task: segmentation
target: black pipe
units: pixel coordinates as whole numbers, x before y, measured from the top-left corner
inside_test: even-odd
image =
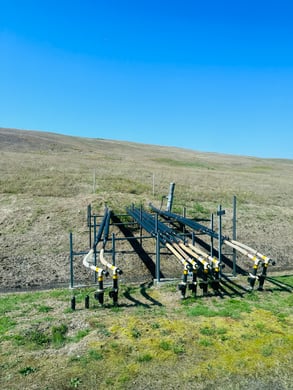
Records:
[[[96,252],[96,247],[100,241],[102,236],[105,224],[108,217],[108,209],[109,208],[105,207],[105,210],[103,218],[101,224],[100,224],[98,232],[95,238],[94,245],[93,243],[93,248]]]
[[[184,269],[182,278],[182,282],[178,285],[178,288],[181,293],[181,298],[184,299],[186,295],[187,282],[188,270],[186,269]]]
[[[202,280],[200,284],[200,288],[202,289],[204,297],[206,294],[207,296],[208,290],[208,270],[206,269],[203,270]]]
[[[251,289],[253,289],[257,278],[257,273],[258,265],[255,264],[253,267],[253,270],[251,274],[249,275],[248,280],[248,281],[250,284]]]
[[[197,289],[197,269],[193,269],[192,274],[192,283],[189,284],[189,288],[192,292],[193,297],[196,297]]]
[[[149,213],[145,211],[136,209],[133,206],[132,209],[127,209],[127,212],[148,232],[155,237],[157,233],[156,230],[158,230],[159,236],[160,241],[164,244],[167,242],[171,243],[176,242],[181,239],[174,231],[174,230],[168,227],[164,223],[157,221],[155,217]]]
[[[189,219],[181,216],[177,214],[166,211],[163,211],[158,209],[150,203],[149,205],[153,211],[154,211],[162,216],[170,218],[177,220],[176,221],[188,226],[193,229],[209,235],[210,236],[214,238],[219,239],[219,234],[217,233],[213,230],[207,227]],[[228,237],[222,236],[222,239],[226,239]]]
[[[101,275],[99,275],[98,279],[99,287],[97,291],[95,292],[94,296],[96,300],[98,300],[101,305],[103,305],[104,301],[104,297],[103,280],[103,276]]]
[[[109,293],[110,298],[114,299],[113,300],[113,304],[116,305],[118,301],[118,276],[117,274],[113,274],[113,286]]]
[[[260,276],[259,277],[259,285],[258,289],[259,291],[263,291],[263,288],[264,284],[267,274],[267,269],[268,265],[269,264],[265,263],[261,266],[263,266],[262,272]]]
[[[142,247],[136,237],[135,238],[132,232],[126,225],[122,223],[119,217],[113,213],[111,217],[113,222],[116,226],[118,225],[121,231],[128,240],[129,243],[132,247],[138,254],[140,258],[149,271],[153,278],[156,278],[156,268],[154,263],[152,259],[149,255]],[[160,271],[160,278],[164,278],[164,274]],[[117,238],[114,240],[118,240],[122,238]],[[152,236],[148,236],[149,239]]]
[[[75,310],[76,306],[76,299],[74,295],[71,299],[71,309],[74,310]]]
[[[212,278],[211,287],[214,289],[212,290],[218,291],[220,286],[220,274],[219,270],[214,270],[212,276],[213,274],[213,280]]]
[[[108,240],[109,230],[110,222],[111,212],[112,214],[111,210],[107,210],[107,215],[105,220],[104,231],[103,247],[105,247]]]

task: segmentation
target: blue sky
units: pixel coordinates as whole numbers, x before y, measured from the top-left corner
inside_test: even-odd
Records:
[[[58,0],[0,0],[0,127],[39,130],[95,138],[102,138],[181,147],[202,151],[275,158],[293,158],[293,1],[223,0],[155,0]]]

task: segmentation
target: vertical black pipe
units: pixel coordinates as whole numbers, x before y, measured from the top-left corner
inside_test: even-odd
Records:
[[[219,231],[218,244],[218,250],[219,268],[219,277],[221,277],[222,273],[222,240],[223,242],[222,235],[222,215],[226,214],[225,213],[225,210],[222,210],[222,206],[220,205],[219,204],[217,213],[218,217],[218,227]]]
[[[139,226],[140,230],[140,246],[142,246],[142,234],[143,230],[142,223],[142,205],[140,205],[140,218],[139,216],[140,220]]]
[[[93,231],[94,241],[96,236],[97,222],[97,217],[95,214],[93,217]]]
[[[268,265],[269,264],[265,263],[261,266],[263,266],[262,272],[260,276],[259,277],[259,286],[258,290],[260,291],[264,291],[263,290],[264,283],[267,275],[267,269]]]
[[[213,273],[213,276],[214,278],[212,282],[212,288],[216,291],[218,291],[220,286],[220,283],[219,270],[220,269],[216,268]]]
[[[104,297],[103,280],[103,275],[99,275],[98,278],[98,289],[95,293],[94,295],[95,299],[97,299],[102,306],[104,302]]]
[[[155,268],[156,275],[156,279],[159,284],[160,280],[160,241],[159,232],[157,232],[156,237],[156,270]]]
[[[75,310],[76,306],[76,299],[74,295],[71,299],[71,309],[74,310]]]
[[[97,222],[97,217],[98,216],[94,215],[93,220],[94,224],[93,222],[93,229],[94,241],[96,236]],[[94,265],[96,266],[97,263],[96,258],[96,247],[94,247]],[[95,271],[93,276],[94,280],[94,284],[98,283],[97,282],[97,275]]]
[[[106,210],[105,212],[106,214],[104,225],[104,232],[103,247],[105,247],[107,243],[108,239],[110,224],[111,215],[111,211],[107,209]]]
[[[115,267],[116,263],[115,247],[115,233],[112,233],[112,263]]]
[[[248,280],[250,284],[251,289],[253,289],[257,278],[257,273],[258,265],[256,264],[254,264],[253,269],[251,276],[249,276]]]
[[[74,279],[73,262],[73,236],[71,231],[70,233],[70,288],[73,288],[74,286]]]
[[[211,243],[210,254],[213,258],[214,256],[214,238],[212,234],[210,237],[211,239]],[[214,216],[212,212],[211,216],[211,220],[210,227],[213,232],[214,229]]]
[[[204,269],[203,274],[203,279],[202,284],[203,294],[204,296],[207,295],[208,291],[208,270],[206,269]]]
[[[186,232],[186,227],[184,223],[183,225],[182,232],[184,236]],[[183,207],[183,217],[186,218],[186,207]]]
[[[179,284],[178,289],[180,290],[181,294],[181,298],[184,299],[186,295],[187,282],[188,272],[188,271],[185,267],[184,269],[182,278],[182,282]]]
[[[118,301],[118,275],[119,274],[115,273],[113,275],[113,285],[112,289],[109,294],[111,299],[113,299],[113,304],[116,305]]]
[[[234,194],[233,199],[233,240],[237,241],[237,229],[236,231],[237,225],[236,206],[236,197]],[[236,274],[236,267],[237,255],[236,250],[237,249],[233,248],[233,275],[235,278]]]
[[[92,229],[91,216],[92,218],[91,211],[91,205],[89,204],[87,208],[87,219],[89,230],[89,248],[93,247],[92,246]]]
[[[193,269],[192,274],[192,282],[189,286],[189,288],[192,292],[193,297],[196,297],[197,289],[197,269]]]

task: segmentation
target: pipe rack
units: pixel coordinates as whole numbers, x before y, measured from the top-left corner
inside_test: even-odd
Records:
[[[98,232],[95,238],[94,243],[92,247],[89,252],[85,255],[83,261],[83,265],[90,269],[94,271],[98,274],[98,289],[93,296],[98,300],[100,304],[104,304],[104,295],[103,276],[109,276],[109,271],[99,267],[94,264],[95,256],[96,251],[97,253],[97,247],[101,240],[103,243],[99,253],[99,259],[102,264],[103,265],[112,272],[113,286],[109,293],[110,298],[112,298],[115,305],[118,301],[118,275],[122,275],[122,270],[118,267],[112,264],[105,259],[104,254],[105,247],[108,240],[109,229],[111,214],[111,210],[105,207],[104,215],[100,224]]]
[[[264,282],[267,276],[267,269],[270,264],[275,265],[275,261],[249,246],[221,234],[221,229],[217,232],[212,228],[207,227],[186,217],[171,212],[171,206],[165,211],[157,208],[150,203],[150,208],[154,213],[145,211],[142,207],[138,208],[133,206],[126,208],[126,216],[131,216],[141,229],[149,233],[146,238],[153,238],[157,239],[156,252],[157,258],[159,258],[160,246],[167,248],[179,261],[183,265],[182,279],[178,287],[184,299],[188,288],[196,295],[198,285],[202,289],[203,295],[207,294],[209,284],[215,291],[219,290],[221,278],[221,253],[220,248],[225,245],[249,259],[253,262],[252,272],[248,272],[248,281],[252,290],[255,286],[255,282],[259,281],[259,290],[263,289]],[[88,214],[88,224],[90,229],[94,226],[94,240],[89,252],[78,253],[83,255],[83,265],[95,272],[98,277],[98,288],[94,296],[102,305],[104,302],[104,288],[103,283],[104,277],[109,276],[109,270],[112,274],[113,284],[109,294],[115,305],[118,301],[118,276],[122,274],[122,270],[115,265],[115,243],[112,243],[112,262],[108,261],[105,255],[111,221],[112,211],[106,206],[99,225],[95,224],[97,216]],[[219,258],[212,256],[213,252],[209,254],[194,244],[194,234],[203,234],[219,241]],[[197,243],[208,250],[203,241],[198,239]],[[159,260],[156,266],[156,276],[160,271]],[[102,267],[96,265],[97,254]],[[71,238],[71,258],[74,254],[72,248],[72,235]],[[261,265],[263,271],[258,275],[258,270]],[[192,281],[188,281],[188,277],[192,275]],[[93,226],[91,222],[92,216],[94,220]],[[192,243],[188,242],[192,235]],[[70,284],[73,286],[73,276]],[[96,233],[96,226],[100,227]],[[202,279],[198,284],[198,277]],[[179,223],[180,228],[176,229]]]
[[[167,226],[162,222],[158,221],[158,218],[143,210],[133,207],[127,208],[127,212],[131,216],[148,232],[154,237],[158,237],[161,243],[173,254],[180,260],[184,267],[182,283],[181,281],[179,288],[183,297],[185,297],[187,281],[187,276],[189,272],[193,271],[193,280],[190,288],[193,292],[196,291],[198,269],[201,272],[202,278],[200,285],[205,295],[207,292],[208,282],[208,278],[211,278],[213,289],[218,289],[219,285],[219,267],[216,259],[203,252],[199,253],[186,245],[180,235],[175,232],[175,230]]]
[[[251,273],[249,273],[248,280],[250,284],[251,289],[253,289],[255,285],[256,280],[260,281],[259,282],[259,290],[263,289],[264,282],[267,275],[267,268],[269,264],[275,265],[276,261],[266,256],[254,249],[246,245],[235,240],[231,240],[227,237],[219,234],[212,229],[198,223],[187,218],[171,212],[158,209],[150,203],[149,205],[151,209],[159,215],[163,217],[168,220],[174,220],[180,223],[189,227],[194,230],[204,233],[215,239],[221,239],[221,243],[226,245],[234,249],[240,253],[246,256],[254,262],[253,269]],[[215,268],[216,270],[219,266],[217,259],[213,260],[209,259],[215,264]],[[257,275],[257,271],[260,264],[263,267],[260,275]],[[195,252],[200,253],[199,250],[194,247],[192,248]],[[190,244],[187,245],[190,247]]]

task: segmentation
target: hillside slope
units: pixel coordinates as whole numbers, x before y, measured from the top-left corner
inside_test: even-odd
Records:
[[[173,211],[181,212],[185,206],[189,217],[207,217],[216,212],[219,204],[227,210],[224,219],[224,234],[231,235],[232,221],[232,196],[237,195],[238,239],[277,260],[276,270],[292,269],[291,261],[293,226],[293,199],[292,195],[293,173],[293,160],[260,159],[251,157],[214,154],[182,149],[97,139],[78,138],[50,133],[0,128],[0,288],[29,287],[69,282],[69,231],[74,232],[74,250],[79,251],[88,250],[88,233],[86,223],[86,207],[91,203],[95,213],[102,214],[105,203],[117,212],[124,212],[126,206],[132,203],[147,205],[151,202],[160,207],[162,196],[167,195],[170,182],[176,182]],[[123,277],[125,281],[135,278],[149,279],[150,275],[136,254],[122,254],[116,259],[125,271]],[[180,277],[180,268],[173,258],[163,265],[166,277]],[[76,257],[76,277],[83,282],[91,281],[92,276],[81,264],[81,257]],[[251,267],[248,261],[239,257],[238,261],[245,269]],[[147,242],[147,248],[154,251],[154,242]],[[127,252],[131,249],[124,243],[121,248]],[[132,273],[136,266],[136,275]]]

